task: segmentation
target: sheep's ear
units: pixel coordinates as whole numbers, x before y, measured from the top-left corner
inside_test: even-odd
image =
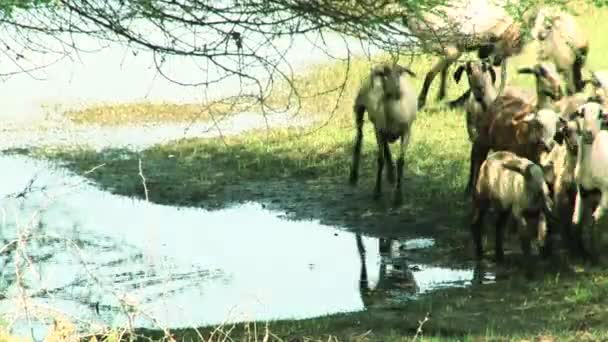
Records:
[[[496,82],[497,76],[495,71],[493,67],[492,66],[488,66],[488,70],[491,76],[492,80],[492,84],[494,84]]]
[[[553,138],[559,145],[562,145],[564,141],[565,135],[564,137],[563,127],[560,127],[556,132]]]
[[[538,73],[537,69],[536,69],[532,67],[520,67],[522,68],[518,68],[517,72],[520,74],[532,74],[537,75]]]
[[[460,80],[463,72],[464,72],[465,68],[465,66],[463,65],[459,65],[455,72],[453,76],[456,83],[459,83]]]
[[[406,73],[412,77],[416,78],[416,75],[412,70],[407,67],[401,66],[402,65],[398,65],[396,66],[401,74]]]

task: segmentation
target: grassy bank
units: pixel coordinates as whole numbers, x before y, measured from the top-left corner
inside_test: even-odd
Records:
[[[63,115],[76,124],[90,124],[108,126],[131,125],[137,125],[155,123],[189,123],[199,121],[208,121],[214,119],[219,119],[223,116],[238,112],[255,111],[259,109],[255,102],[245,98],[229,98],[208,103],[181,103],[157,102],[102,103],[86,105],[63,111]]]
[[[406,157],[406,178],[404,186],[404,204],[396,209],[390,205],[392,187],[385,184],[383,200],[372,202],[376,146],[370,125],[366,124],[360,185],[354,188],[347,185],[353,136],[352,103],[359,82],[369,69],[368,61],[356,58],[349,67],[349,76],[345,81],[347,66],[343,63],[316,66],[298,77],[295,83],[304,97],[303,111],[324,116],[328,123],[319,128],[263,130],[217,140],[188,139],[155,146],[139,153],[116,149],[105,150],[101,153],[85,149],[28,151],[33,155],[60,161],[80,175],[101,164],[106,165],[85,176],[113,193],[143,198],[144,192],[139,166],[140,159],[150,200],[158,203],[219,209],[235,202],[260,201],[287,211],[295,218],[318,218],[322,223],[337,225],[372,235],[405,238],[427,236],[435,238],[436,245],[430,262],[443,265],[466,264],[471,258],[467,215],[469,204],[462,197],[469,160],[469,143],[465,134],[463,111],[450,111],[434,100],[438,79],[430,90],[427,108],[419,113]],[[557,267],[546,267],[531,281],[523,280],[516,266],[496,270],[505,276],[495,284],[440,291],[400,306],[298,321],[273,322],[269,329],[283,340],[328,340],[331,335],[342,341],[407,341],[415,334],[419,321],[430,311],[431,318],[424,326],[425,335],[443,336],[442,340],[539,340],[580,341],[606,340],[608,328],[606,306],[608,273],[601,269],[592,269],[585,273],[574,273],[558,261]],[[608,11],[596,11],[587,14],[582,22],[591,34],[589,69],[608,68],[608,62],[602,58],[608,43],[603,37],[603,17]],[[534,44],[525,53],[509,61],[509,79],[513,84],[533,88],[533,78],[515,74],[516,68],[534,63]],[[424,73],[430,66],[427,57],[414,58],[412,66],[419,76],[413,82],[420,89]],[[151,112],[143,111],[138,117],[108,115],[108,122],[147,120]],[[309,98],[321,88],[339,87],[345,79],[341,100],[335,100],[339,91]],[[82,122],[102,120],[104,109],[80,115]],[[462,93],[466,82],[457,86],[451,81],[448,96],[451,100]],[[195,330],[179,330],[174,333],[185,340],[200,338]],[[232,333],[236,341],[247,334],[245,327],[239,325]],[[273,101],[285,100],[285,93],[278,92]],[[520,254],[517,243],[508,246],[516,255]],[[160,332],[146,331],[147,335],[160,338]],[[207,336],[213,328],[202,328],[203,335]],[[165,119],[178,121],[177,114]],[[259,335],[265,333],[258,323]],[[409,64],[409,59],[404,57],[402,63]]]

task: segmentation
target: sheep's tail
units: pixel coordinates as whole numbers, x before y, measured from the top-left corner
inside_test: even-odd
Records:
[[[575,55],[576,53],[574,64],[573,62],[572,68],[573,80],[575,88],[575,92],[581,92],[585,86],[585,83],[583,79],[582,73],[582,69],[586,62],[587,57],[588,53],[588,46],[584,46],[575,50]]]

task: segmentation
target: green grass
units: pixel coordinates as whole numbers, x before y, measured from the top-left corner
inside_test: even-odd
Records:
[[[60,161],[80,175],[100,164],[106,165],[86,176],[113,193],[143,198],[144,190],[138,167],[141,158],[150,200],[158,203],[219,209],[235,202],[251,200],[262,201],[289,212],[296,218],[318,218],[323,223],[345,226],[352,230],[378,236],[408,237],[431,236],[437,241],[429,260],[437,264],[465,264],[471,260],[471,247],[467,219],[469,204],[462,195],[468,169],[470,145],[466,137],[464,118],[462,111],[449,111],[434,101],[438,78],[431,89],[426,108],[419,113],[406,159],[405,202],[400,208],[390,206],[391,186],[384,184],[384,198],[378,202],[372,201],[376,147],[370,123],[366,124],[360,184],[355,189],[347,185],[354,132],[351,109],[357,86],[369,69],[368,60],[354,59],[341,99],[336,99],[337,92],[314,96],[318,89],[338,87],[344,79],[346,64],[338,63],[315,66],[298,77],[295,83],[303,98],[302,108],[305,113],[319,113],[322,119],[332,119],[320,129],[301,128],[261,130],[220,140],[198,139],[181,140],[155,146],[138,153],[110,148],[99,153],[89,149],[54,150],[44,149],[29,151],[33,155]],[[325,341],[332,335],[343,341],[407,341],[414,335],[419,321],[430,311],[433,315],[424,327],[425,336],[436,336],[425,340],[520,341],[545,336],[548,340],[565,341],[606,340],[608,328],[607,291],[608,273],[600,268],[581,273],[566,271],[559,262],[557,267],[546,267],[531,281],[523,281],[516,266],[505,271],[506,279],[495,284],[463,289],[442,290],[396,308],[371,310],[298,321],[271,322],[270,331],[286,340],[304,340],[305,336]],[[589,69],[608,68],[608,62],[603,57],[608,48],[604,35],[606,10],[591,10],[580,20],[590,33],[591,47],[588,65]],[[101,116],[109,124],[146,121],[152,111],[143,111],[133,117],[116,114],[121,110],[107,114],[101,107],[87,114],[73,114],[84,122],[97,122]],[[533,88],[533,78],[514,73],[518,66],[534,64],[535,50],[532,44],[523,54],[509,61],[509,81],[513,84]],[[427,57],[414,58],[413,69],[420,75],[414,81],[416,89],[420,89],[424,73],[431,66]],[[466,82],[456,86],[451,79],[447,98],[453,99],[465,90]],[[199,338],[193,330],[176,330],[175,335],[186,340]],[[270,99],[276,103],[289,100],[284,88]],[[232,333],[236,340],[246,335],[246,329],[240,324]],[[175,109],[166,119],[179,121],[185,117]],[[520,254],[518,244],[512,243],[513,254]],[[160,337],[160,332],[146,331],[147,336]],[[258,331],[263,332],[262,323],[258,323]]]

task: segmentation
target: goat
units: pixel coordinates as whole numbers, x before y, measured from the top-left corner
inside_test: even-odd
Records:
[[[423,109],[429,89],[437,74],[441,72],[441,81],[437,97],[441,101],[446,95],[446,84],[448,68],[453,63],[465,52],[477,50],[480,58],[494,57],[494,66],[501,65],[501,72],[500,93],[504,88],[506,81],[506,58],[523,52],[524,40],[521,28],[500,4],[495,4],[487,0],[461,0],[445,5],[438,6],[420,16],[409,16],[403,18],[404,25],[420,40],[427,51],[431,51],[440,54],[439,59],[426,75],[422,88],[418,97],[418,108]]]
[[[578,151],[574,177],[577,187],[574,212],[572,222],[576,228],[577,242],[583,254],[590,254],[591,261],[595,263],[598,259],[597,245],[601,236],[596,226],[601,225],[608,212],[608,131],[602,128],[608,126],[608,114],[603,111],[600,103],[590,102],[580,106],[571,119],[576,123],[579,136],[578,143]],[[589,225],[590,234],[590,253],[586,253],[582,239],[582,229]]]
[[[545,247],[544,243],[547,233],[547,219],[552,217],[552,205],[546,180],[552,181],[552,166],[543,167],[508,151],[497,151],[489,155],[482,165],[473,196],[473,214],[471,228],[477,260],[483,257],[482,230],[484,216],[490,208],[495,209],[499,215],[496,225],[495,260],[500,263],[504,260],[503,243],[503,230],[510,217],[515,221],[520,238],[521,247],[526,258],[529,259],[531,254],[531,238],[535,234],[542,251]]]
[[[551,61],[556,65],[558,70],[565,76],[567,88],[567,94],[570,95],[582,91],[585,85],[582,76],[582,68],[584,67],[589,50],[589,41],[587,33],[580,27],[572,15],[563,11],[546,7],[539,10],[536,14],[531,32],[532,36],[539,42],[539,59]]]
[[[374,198],[378,199],[381,193],[382,174],[386,158],[388,162],[387,177],[390,183],[394,183],[394,169],[389,144],[400,138],[400,151],[397,163],[397,180],[395,188],[394,200],[397,205],[402,201],[402,180],[404,164],[404,155],[408,145],[411,134],[412,126],[416,118],[417,104],[414,91],[404,74],[416,77],[415,73],[408,68],[398,65],[381,64],[373,68],[370,74],[362,83],[354,102],[354,109],[357,131],[352,160],[352,166],[350,176],[350,184],[355,185],[358,180],[358,173],[363,133],[364,114],[367,110],[369,120],[374,124],[378,149],[376,182],[374,194]]]

